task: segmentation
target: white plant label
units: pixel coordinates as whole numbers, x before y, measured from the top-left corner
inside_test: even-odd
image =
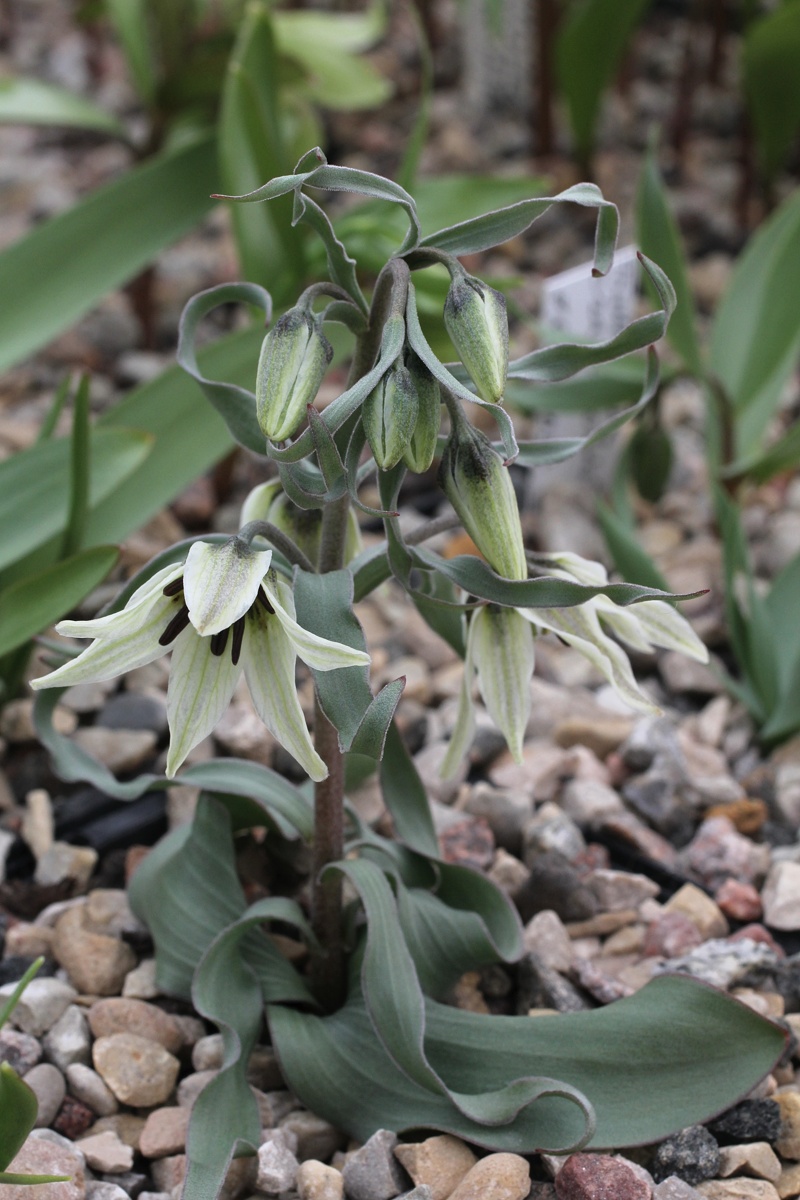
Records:
[[[612,338],[634,319],[639,275],[639,267],[635,247],[627,246],[616,252],[611,270],[603,277],[593,278],[591,261],[545,279],[543,288],[541,322],[547,329],[594,342],[602,342]]]

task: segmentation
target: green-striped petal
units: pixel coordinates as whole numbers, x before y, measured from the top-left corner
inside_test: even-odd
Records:
[[[293,598],[290,587],[272,575],[264,583],[264,590],[277,618],[289,639],[297,655],[312,669],[325,671],[349,666],[368,666],[370,662],[369,654],[341,643],[329,640],[314,634],[303,628],[295,619]]]
[[[524,737],[531,707],[531,678],[534,667],[534,639],[531,627],[516,610],[488,604],[477,610],[472,617],[473,637],[473,653],[481,695],[492,718],[505,737],[514,760],[521,763]]]
[[[249,610],[255,600],[271,561],[272,551],[253,550],[242,538],[234,537],[222,545],[202,542],[194,543],[188,553],[184,570],[184,594],[191,623],[200,636],[210,636],[230,627]]]
[[[177,638],[172,658],[169,684],[167,709],[170,732],[170,744],[165,774],[172,778],[192,748],[211,732],[227,708],[242,670],[241,661],[234,666],[229,648],[219,657],[211,653],[211,638],[199,637],[190,625]]]

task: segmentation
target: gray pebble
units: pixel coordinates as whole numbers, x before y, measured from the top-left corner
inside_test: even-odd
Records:
[[[100,1076],[88,1066],[76,1062],[66,1067],[66,1078],[72,1095],[85,1104],[98,1116],[109,1116],[118,1111],[119,1106],[116,1098]]]
[[[22,1077],[42,1058],[42,1050],[39,1041],[33,1036],[11,1028],[7,1027],[0,1029],[0,1062],[6,1062]]]
[[[89,1180],[86,1185],[86,1196],[87,1200],[130,1200],[129,1193],[117,1184],[100,1180]]]
[[[296,1134],[297,1142],[296,1156],[300,1162],[313,1159],[328,1163],[336,1151],[343,1146],[345,1139],[341,1132],[329,1122],[306,1110],[301,1109],[292,1113],[280,1122],[280,1128]]]
[[[404,1193],[396,1199],[398,1200],[433,1200],[433,1193],[429,1185],[422,1184],[417,1186],[410,1191]]]
[[[270,1132],[258,1150],[258,1172],[256,1184],[257,1189],[270,1195],[279,1195],[290,1190],[294,1185],[299,1165],[298,1160],[289,1148],[283,1131],[278,1130]]]
[[[773,964],[776,960],[775,951],[767,945],[749,938],[743,938],[734,942],[723,939],[710,939],[686,955],[669,960],[655,970],[657,974],[663,971],[678,971],[686,973],[722,989],[726,989],[744,977],[749,970]]]
[[[125,691],[117,694],[110,698],[103,707],[97,718],[97,724],[108,729],[150,730],[158,734],[165,733],[167,728],[166,697],[134,691]]]
[[[661,1182],[674,1175],[691,1185],[716,1176],[720,1165],[719,1147],[714,1137],[703,1126],[693,1125],[668,1138],[656,1148],[651,1166],[651,1172],[656,1182]]]
[[[394,1147],[400,1143],[397,1135],[387,1130],[378,1130],[361,1148],[353,1153],[345,1164],[342,1172],[346,1192],[351,1200],[394,1200],[406,1187],[406,1175],[393,1155]]]
[[[554,851],[546,851],[531,856],[528,865],[531,871],[529,881],[514,897],[524,923],[528,922],[536,913],[548,909],[552,910],[565,922],[579,921],[594,916],[598,910],[598,902],[593,893],[586,887],[578,873],[562,855]]]
[[[60,1071],[50,1063],[40,1063],[29,1070],[24,1080],[35,1093],[38,1105],[38,1111],[35,1123],[35,1128],[46,1128],[52,1123],[66,1095],[66,1083]]]
[[[91,1038],[87,1019],[82,1009],[75,1005],[70,1005],[53,1025],[43,1040],[43,1046],[45,1057],[65,1073],[71,1065],[80,1064],[87,1066],[91,1060]]]

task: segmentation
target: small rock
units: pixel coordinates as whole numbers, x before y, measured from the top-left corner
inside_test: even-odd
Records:
[[[750,922],[760,920],[763,911],[761,898],[755,887],[751,884],[745,883],[729,878],[717,889],[715,900],[721,911],[732,920]]]
[[[345,1190],[350,1200],[392,1200],[406,1189],[405,1174],[392,1153],[398,1144],[397,1135],[387,1130],[378,1130],[363,1146],[352,1154],[346,1163],[342,1172]]]
[[[178,1154],[151,1161],[150,1170],[153,1182],[158,1190],[167,1193],[173,1193],[175,1188],[181,1185],[185,1176],[187,1162],[185,1154]]]
[[[86,1194],[87,1200],[130,1200],[130,1193],[118,1184],[113,1183],[101,1180],[89,1180],[86,1186]]]
[[[78,728],[74,736],[75,743],[114,773],[126,773],[135,771],[156,751],[158,740],[157,734],[149,730],[132,730],[120,729],[110,730],[96,725]]]
[[[148,1116],[139,1138],[139,1149],[146,1158],[161,1158],[166,1156],[184,1152],[190,1116],[190,1109],[179,1106],[156,1108]]]
[[[688,917],[701,933],[703,940],[724,937],[729,933],[729,926],[718,905],[703,891],[698,887],[689,883],[681,887],[664,905],[665,912],[679,912]]]
[[[537,913],[547,909],[553,910],[564,923],[584,920],[595,915],[599,907],[596,897],[583,882],[577,870],[561,855],[551,850],[534,855],[530,863],[530,877],[524,888],[517,893],[516,902],[523,921],[527,922]]]
[[[772,965],[777,959],[774,950],[769,946],[750,938],[732,939],[713,939],[704,943],[688,954],[670,961],[669,970],[682,971],[722,989],[726,989],[741,979],[753,968]]]
[[[700,1193],[690,1185],[676,1176],[670,1176],[653,1188],[653,1200],[700,1200]]]
[[[679,859],[684,868],[707,886],[715,891],[729,876],[744,882],[752,883],[755,874],[754,843],[748,838],[738,833],[732,823],[725,816],[708,818],[702,823],[694,837],[681,853]]]
[[[499,888],[508,895],[512,895],[516,893],[527,883],[530,873],[521,861],[499,847],[495,853],[491,866],[487,872],[488,878]]]
[[[179,1106],[191,1108],[202,1091],[210,1080],[218,1074],[218,1070],[204,1070],[206,1071],[195,1072],[182,1078],[177,1090],[177,1101]]]
[[[556,851],[571,863],[586,849],[585,839],[577,823],[554,802],[546,801],[533,818],[528,821],[523,831],[523,858],[525,862],[531,861],[540,851]]]
[[[694,1125],[665,1140],[655,1150],[650,1171],[657,1183],[674,1174],[693,1186],[717,1175],[720,1158],[719,1147],[714,1137],[702,1126]]]
[[[450,1195],[449,1200],[524,1200],[528,1195],[530,1187],[530,1170],[528,1162],[520,1156],[512,1153],[492,1153],[481,1159],[469,1170]]]
[[[132,1147],[123,1143],[115,1133],[109,1130],[81,1139],[76,1145],[84,1155],[88,1166],[93,1170],[113,1174],[130,1170],[133,1164],[134,1153]]]
[[[109,1116],[118,1110],[118,1101],[99,1075],[89,1067],[77,1061],[66,1068],[67,1083],[73,1096],[84,1103],[98,1116]]]
[[[157,997],[160,993],[155,981],[156,967],[155,959],[145,959],[139,965],[128,972],[125,977],[122,992],[123,997],[147,1000]]]
[[[569,971],[574,959],[574,952],[571,940],[563,923],[556,913],[550,910],[543,910],[535,915],[526,925],[523,932],[523,943],[526,951],[535,955],[539,961],[549,968],[564,973]]]
[[[119,1112],[96,1120],[89,1131],[90,1135],[111,1131],[122,1143],[131,1148],[134,1152],[138,1152],[141,1133],[145,1124],[145,1118],[130,1112]]]
[[[116,694],[106,701],[98,715],[96,724],[104,729],[123,730],[149,730],[158,735],[165,733],[167,729],[166,702],[164,696],[156,692],[124,691]]]
[[[616,791],[607,784],[590,778],[581,779],[576,778],[567,783],[562,792],[561,801],[564,812],[580,824],[591,825],[611,815],[625,811],[622,800]]]
[[[192,1050],[192,1064],[195,1071],[216,1070],[220,1069],[223,1059],[223,1040],[221,1034],[216,1033],[204,1036],[197,1041]]]
[[[42,1050],[39,1041],[33,1036],[5,1026],[0,1031],[0,1062],[8,1063],[19,1076],[24,1076],[29,1070],[39,1062],[42,1056]]]
[[[162,1104],[169,1096],[175,1084],[180,1066],[178,1059],[157,1043],[133,1034],[119,1033],[96,1040],[93,1047],[94,1067],[119,1101],[135,1107],[151,1107]]]
[[[681,911],[664,912],[655,920],[648,925],[643,942],[643,952],[645,956],[654,956],[673,959],[686,955],[704,943],[703,935],[692,920]]]
[[[49,1030],[43,1041],[43,1048],[46,1057],[65,1074],[72,1064],[88,1065],[91,1060],[89,1025],[83,1011],[78,1005],[71,1004]]]
[[[30,981],[18,1001],[12,1016],[13,1023],[22,1031],[36,1037],[41,1037],[54,1024],[77,995],[76,990],[60,979],[36,977]],[[15,990],[16,984],[6,984],[0,990],[0,1004],[8,999]]]
[[[780,1108],[781,1122],[780,1136],[775,1142],[775,1147],[780,1155],[784,1158],[796,1161],[800,1160],[800,1092],[794,1091],[787,1091],[776,1094],[775,1099]]]
[[[710,665],[688,658],[683,654],[676,651],[665,651],[659,656],[658,665],[659,670],[669,691],[673,693],[690,692],[714,696],[719,695],[724,686],[716,671]]]
[[[461,1140],[450,1135],[438,1135],[417,1143],[404,1143],[395,1147],[394,1154],[416,1185],[427,1185],[431,1193],[431,1200],[446,1200],[478,1160],[473,1152]]]
[[[782,1119],[779,1105],[772,1099],[745,1099],[709,1123],[709,1128],[715,1137],[737,1143],[757,1141],[775,1142],[780,1135]]]
[[[33,718],[33,698],[27,697],[5,703],[0,714],[0,735],[12,744],[17,744],[37,740],[37,734]],[[75,730],[77,723],[75,714],[59,704],[54,710],[52,718],[55,731],[68,736]]]
[[[141,1000],[121,997],[110,997],[95,1002],[89,1010],[88,1019],[94,1038],[108,1037],[118,1033],[128,1033],[158,1043],[174,1055],[183,1047],[183,1035],[174,1018],[156,1006]]]
[[[725,1180],[713,1180],[700,1184],[697,1189],[706,1200],[779,1200],[779,1195],[775,1187],[769,1182],[760,1180],[743,1178]]]
[[[647,899],[657,896],[660,890],[658,884],[644,875],[608,869],[593,870],[585,879],[585,884],[597,898],[599,907],[604,911],[620,911],[636,907]]]
[[[741,1174],[767,1180],[774,1183],[779,1179],[781,1172],[781,1164],[768,1142],[759,1141],[724,1147],[720,1151],[720,1162],[718,1173],[722,1179],[737,1174]]]
[[[65,1098],[57,1115],[52,1124],[52,1128],[70,1140],[75,1141],[93,1125],[96,1115],[91,1108],[82,1101],[68,1094]]]
[[[53,930],[45,926],[24,921],[20,921],[16,924],[9,927],[6,931],[4,952],[6,956],[22,956],[34,959],[40,956],[51,957]]]
[[[309,1158],[327,1162],[343,1144],[345,1140],[341,1132],[329,1122],[303,1109],[290,1113],[280,1124],[280,1128],[292,1132],[297,1138],[296,1156],[301,1164]]]
[[[496,844],[513,854],[518,855],[522,847],[523,831],[532,814],[532,802],[529,796],[516,791],[498,789],[485,782],[479,782],[472,787],[463,808],[470,815],[484,819],[490,827]]]
[[[88,882],[98,862],[98,852],[89,846],[74,846],[66,842],[56,841],[38,859],[34,873],[35,882],[44,886],[57,884],[65,880],[73,880],[79,888],[83,888]]]
[[[630,1165],[609,1155],[585,1153],[571,1155],[557,1175],[555,1181],[555,1192],[558,1200],[636,1200],[650,1200],[651,1186],[637,1175]]]
[[[58,963],[64,967],[78,990],[87,994],[117,996],[122,986],[125,976],[136,964],[135,954],[129,946],[117,938],[91,932],[85,926],[84,905],[66,910],[56,922],[53,950]]]
[[[57,1068],[49,1063],[41,1063],[31,1068],[24,1080],[35,1093],[38,1105],[38,1111],[35,1124],[35,1128],[44,1128],[49,1126],[55,1117],[66,1095],[66,1084],[63,1076]]]
[[[563,1012],[575,1012],[584,1011],[591,1006],[582,993],[569,981],[556,971],[549,968],[539,961],[535,955],[528,953],[520,961],[518,968],[518,1011],[525,1014],[531,1009],[548,1009]]]
[[[69,1179],[65,1182],[42,1184],[36,1186],[36,1200],[86,1200],[84,1157],[70,1142],[49,1130],[37,1130],[31,1133],[15,1157],[6,1169],[11,1172],[29,1174],[64,1175]],[[31,1200],[30,1185],[2,1184],[2,1200]]]
[[[761,895],[765,924],[779,930],[800,930],[800,863],[783,861],[774,863],[768,873]]]
[[[257,1189],[269,1195],[279,1195],[291,1190],[294,1186],[299,1164],[295,1156],[286,1144],[284,1137],[280,1136],[281,1131],[271,1131],[258,1150],[258,1171],[256,1185]]]
[[[601,760],[617,749],[630,736],[635,723],[634,719],[622,716],[611,716],[607,718],[574,716],[563,719],[553,729],[553,738],[557,745],[567,748],[577,744],[587,747]]]
[[[489,824],[482,818],[467,815],[459,821],[450,823],[441,831],[437,831],[442,858],[446,862],[468,867],[481,871],[485,870],[492,861],[495,847],[494,838]]]
[[[800,1195],[800,1164],[794,1164],[783,1168],[779,1179],[776,1185],[778,1193],[782,1200],[788,1200],[788,1198]]]
[[[300,1200],[343,1200],[344,1194],[344,1183],[341,1173],[334,1168],[316,1160],[309,1159],[299,1165],[296,1173],[295,1184]]]
[[[95,888],[87,895],[83,910],[85,927],[94,933],[118,937],[130,934],[139,934],[146,933],[145,927],[132,911],[125,890],[114,888]]]
[[[299,1106],[299,1101],[285,1088],[267,1092],[263,1092],[256,1088],[252,1088],[258,1105],[262,1128],[272,1130],[282,1123],[285,1117]]]

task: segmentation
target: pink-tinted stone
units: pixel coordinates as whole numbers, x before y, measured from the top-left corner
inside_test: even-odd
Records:
[[[716,902],[725,915],[735,920],[748,921],[756,921],[762,916],[762,907],[760,895],[754,885],[729,878],[720,886],[715,895]]]
[[[466,816],[464,820],[454,823],[440,833],[439,840],[443,860],[447,862],[480,870],[486,870],[491,863],[495,849],[494,836],[485,818]]]
[[[96,1115],[89,1106],[71,1095],[67,1095],[62,1103],[58,1113],[52,1124],[53,1129],[71,1140],[77,1139],[88,1129],[92,1126],[96,1119]]]
[[[751,923],[738,930],[726,940],[731,941],[749,939],[767,945],[773,950],[778,958],[785,958],[785,952],[783,948],[774,938],[767,928],[759,923]]]
[[[704,939],[694,922],[682,912],[674,911],[664,913],[649,925],[645,933],[643,952],[646,957],[656,956],[667,958],[680,957],[703,943]]]
[[[639,1177],[629,1165],[608,1155],[594,1154],[575,1154],[570,1156],[556,1177],[555,1189],[558,1200],[651,1200],[652,1189],[645,1179]]]
[[[680,856],[681,863],[704,884],[712,888],[718,888],[729,877],[745,882],[752,882],[757,864],[754,855],[752,841],[738,832],[732,822],[725,816],[716,816],[707,819],[702,823],[692,841],[685,847]]]

